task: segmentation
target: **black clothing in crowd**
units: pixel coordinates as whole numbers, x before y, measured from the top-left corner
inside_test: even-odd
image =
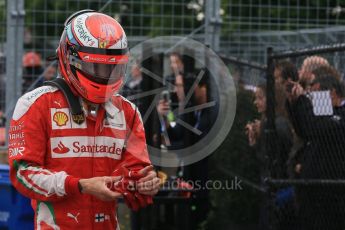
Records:
[[[289,113],[297,134],[303,141],[303,145],[298,154],[298,161],[301,166],[300,179],[345,179],[345,146],[343,141],[345,138],[345,106],[333,107],[333,115],[327,116],[314,116],[313,107],[308,95],[302,95],[295,101],[288,105]],[[296,192],[300,221],[299,222],[300,229],[306,230],[327,229],[333,230],[345,228],[345,213],[344,209],[345,205],[345,191],[344,186],[319,183],[301,187],[296,186]]]

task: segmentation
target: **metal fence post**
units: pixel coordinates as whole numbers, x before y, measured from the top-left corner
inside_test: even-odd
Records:
[[[6,44],[6,48],[5,52],[6,56],[6,99],[5,112],[7,120],[6,125],[7,129],[8,129],[10,118],[15,105],[16,101],[22,94],[22,65],[23,47],[24,25],[24,17],[25,13],[24,8],[24,0],[15,0],[11,1],[7,1],[7,25]]]
[[[266,94],[266,119],[267,117],[266,125],[264,129],[266,137],[266,168],[265,173],[266,177],[270,178],[275,176],[273,164],[273,159],[275,159],[276,150],[275,135],[275,87],[274,70],[273,49],[272,47],[267,47],[267,71]],[[272,200],[271,193],[272,191],[270,185],[266,183],[265,185],[267,193],[266,196],[266,203],[268,210],[267,209],[268,216],[267,225],[268,229],[274,229],[274,222],[273,224],[274,217]]]
[[[205,3],[205,43],[206,45],[210,45],[210,48],[217,52],[219,51],[220,31],[220,27],[222,23],[222,20],[220,16],[220,0],[206,0]]]
[[[271,160],[274,155],[274,145],[273,141],[275,137],[271,135],[274,135],[275,127],[275,89],[274,68],[274,64],[272,56],[273,52],[273,48],[269,47],[267,50],[267,72],[266,93],[266,115],[267,121],[265,129],[265,132],[267,136],[267,153],[269,160],[269,166],[271,165],[270,158]],[[270,166],[268,169],[271,170]]]

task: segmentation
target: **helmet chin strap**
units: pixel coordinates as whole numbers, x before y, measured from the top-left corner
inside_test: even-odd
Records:
[[[93,102],[87,101],[87,100],[80,97],[79,97],[81,104],[82,109],[87,119],[89,119],[95,122],[95,130],[97,130],[102,131],[102,130],[104,127],[104,121],[103,123],[105,116],[105,110],[103,109],[99,109],[101,108],[101,104],[91,103]]]

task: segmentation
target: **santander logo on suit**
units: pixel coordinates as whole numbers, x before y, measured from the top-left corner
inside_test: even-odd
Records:
[[[51,150],[52,158],[57,158],[80,157],[107,157],[115,159],[121,159],[121,157],[124,141],[123,139],[117,139],[115,138],[102,136],[96,137],[81,136],[79,137],[59,137],[51,138]]]

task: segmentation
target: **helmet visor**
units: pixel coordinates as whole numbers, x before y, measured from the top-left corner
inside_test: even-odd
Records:
[[[74,66],[77,70],[81,71],[85,77],[92,81],[96,83],[108,85],[113,84],[120,80],[125,76],[126,68],[126,64],[107,64],[99,63],[85,62],[74,56],[70,55],[70,65]]]

